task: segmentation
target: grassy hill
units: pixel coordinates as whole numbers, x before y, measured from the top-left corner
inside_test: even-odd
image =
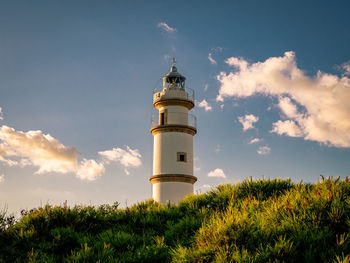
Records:
[[[0,262],[188,262],[350,262],[350,179],[340,180],[326,179],[314,184],[293,183],[289,180],[263,180],[246,180],[235,185],[223,185],[205,194],[189,196],[177,206],[155,204],[150,200],[125,209],[118,209],[118,203],[96,207],[83,206],[69,207],[48,206],[27,211],[22,211],[22,216],[16,223],[11,216],[0,215]]]

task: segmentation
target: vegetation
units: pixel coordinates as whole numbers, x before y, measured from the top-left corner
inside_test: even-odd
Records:
[[[189,196],[178,205],[159,205],[150,200],[124,209],[118,208],[118,202],[111,206],[105,205],[99,207],[79,206],[72,208],[65,206],[47,206],[23,212],[20,219],[16,221],[5,213],[0,213],[0,262],[224,262],[350,262],[350,180],[335,180],[327,178],[315,184],[293,183],[289,180],[251,180],[247,180],[235,185],[223,185],[205,194]]]

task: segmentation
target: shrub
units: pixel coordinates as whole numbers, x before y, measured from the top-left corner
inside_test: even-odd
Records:
[[[119,204],[95,206],[76,206],[72,208],[65,206],[47,206],[22,212],[21,218],[15,222],[15,218],[0,212],[0,262],[349,262],[350,254],[350,179],[343,180],[326,178],[314,184],[293,183],[289,180],[275,179],[262,179],[254,180],[250,178],[234,185],[221,185],[205,194],[188,196],[177,205],[161,205],[150,200],[122,209],[118,208]]]

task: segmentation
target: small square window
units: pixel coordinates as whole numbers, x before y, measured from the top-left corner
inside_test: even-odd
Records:
[[[180,162],[187,162],[187,153],[183,152],[177,152],[177,161]]]
[[[185,160],[185,155],[184,154],[180,154],[179,158],[179,162],[180,161],[184,162]]]

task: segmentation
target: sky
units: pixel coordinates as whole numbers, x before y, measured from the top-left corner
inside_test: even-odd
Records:
[[[195,176],[199,178],[195,185],[195,193],[202,193],[222,183],[235,183],[248,178],[290,178],[296,182],[317,182],[321,175],[345,178],[350,175],[350,22],[348,16],[350,1],[166,1],[78,1],[33,1],[1,0],[0,5],[0,208],[12,213],[45,205],[74,204],[92,205],[120,203],[124,207],[151,198],[152,153],[153,139],[150,130],[152,114],[157,113],[152,105],[152,91],[161,86],[161,79],[169,70],[173,55],[176,59],[178,71],[186,76],[186,85],[195,91],[196,107],[190,112],[197,117],[197,133],[194,138]]]

